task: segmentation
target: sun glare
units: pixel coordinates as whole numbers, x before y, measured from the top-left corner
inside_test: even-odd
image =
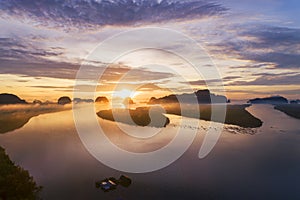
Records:
[[[124,90],[115,91],[113,92],[113,96],[118,97],[124,99],[128,97],[133,98],[135,96],[135,92],[127,89],[122,89]]]

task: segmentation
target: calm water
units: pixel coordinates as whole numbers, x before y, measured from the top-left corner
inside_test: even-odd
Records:
[[[274,109],[268,105],[255,105],[247,108],[252,114],[261,119],[264,123],[262,127],[254,130],[241,129],[234,126],[226,126],[217,144],[211,153],[204,160],[197,157],[206,129],[210,122],[200,121],[201,127],[192,145],[182,157],[168,167],[155,172],[140,174],[127,174],[133,179],[133,184],[128,188],[118,187],[117,190],[105,193],[95,188],[95,181],[112,176],[117,177],[123,173],[112,169],[102,164],[89,154],[82,144],[76,131],[71,110],[48,114],[44,114],[33,118],[20,129],[0,135],[0,145],[4,147],[13,161],[27,169],[38,183],[44,187],[41,196],[45,199],[110,199],[115,200],[130,199],[300,199],[300,129],[299,124],[300,120],[294,119]],[[122,125],[122,129],[131,129],[136,132],[151,131],[160,131],[160,133],[149,140],[143,139],[135,139],[125,134],[117,127],[115,123],[99,119],[99,123],[108,134],[107,135],[115,144],[124,149],[135,152],[146,152],[158,149],[170,142],[180,125],[180,116],[169,116],[171,120],[170,125],[163,129],[135,127],[127,125]],[[190,127],[185,127],[188,135]],[[253,136],[248,133],[256,132]]]

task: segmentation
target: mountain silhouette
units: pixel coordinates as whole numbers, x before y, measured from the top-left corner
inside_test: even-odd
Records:
[[[64,97],[60,97],[58,100],[58,104],[63,105],[68,104],[72,102],[70,98],[66,96],[62,96]]]
[[[246,103],[257,104],[284,104],[288,103],[288,101],[285,97],[279,96],[270,96],[272,97],[259,98],[251,99]]]
[[[189,93],[179,94],[177,95],[173,94],[159,98],[151,97],[148,103],[151,104],[155,104],[174,103],[195,103],[202,104],[221,103],[226,103],[230,101],[224,96],[220,95],[216,95],[212,93],[210,93],[210,91],[206,89],[207,90],[199,90],[193,93]]]
[[[109,101],[106,97],[102,96],[100,96],[96,98],[95,102],[98,103],[109,103]]]
[[[27,104],[27,102],[26,101],[21,99],[17,96],[13,94],[3,93],[1,94],[0,95],[0,104]]]
[[[76,103],[93,103],[94,102],[93,99],[87,99],[75,98],[72,100]]]

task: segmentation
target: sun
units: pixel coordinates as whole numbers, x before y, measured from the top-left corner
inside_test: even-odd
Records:
[[[113,96],[118,97],[124,99],[128,97],[133,98],[135,96],[135,92],[127,89],[123,89],[121,90],[115,91],[113,92]]]

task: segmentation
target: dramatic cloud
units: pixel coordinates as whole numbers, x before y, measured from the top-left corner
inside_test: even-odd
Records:
[[[21,18],[28,18],[36,20],[40,24],[47,25],[64,26],[89,27],[97,25],[101,26],[108,25],[130,25],[177,20],[199,18],[218,15],[223,13],[227,9],[220,5],[209,1],[199,0],[185,0],[181,1],[177,0],[122,0],[118,1],[106,0],[46,0],[38,1],[16,0],[2,0],[0,6],[1,11],[10,16]]]
[[[45,49],[39,48],[35,45],[19,38],[0,38],[0,60],[23,60],[21,61],[37,60],[41,58],[45,58],[53,56],[59,56],[63,55],[63,48],[57,48]]]
[[[211,50],[214,54],[225,55],[244,60],[250,60],[259,63],[266,63],[269,65],[273,65],[273,68],[290,69],[296,69],[300,68],[300,29],[280,27],[265,26],[257,25],[258,26],[244,27],[236,28],[235,34],[219,43],[211,45]]]
[[[33,62],[11,61],[0,60],[1,64],[0,70],[0,74],[17,74],[29,76],[34,77],[45,77],[67,79],[76,79],[76,74],[81,64],[76,64],[64,62],[60,62],[50,61],[45,60],[44,62],[38,63]],[[101,78],[101,81],[106,82],[118,82],[119,80],[124,82],[137,81],[141,82],[146,81],[150,81],[163,79],[173,77],[174,75],[170,73],[150,71],[146,69],[142,68],[132,68],[128,66],[119,65],[119,66],[114,65],[114,67],[108,67],[105,71]],[[95,66],[87,66],[85,71],[86,73],[86,77],[94,77],[94,73],[95,74],[102,72],[105,66],[93,67]]]
[[[17,38],[13,39],[9,38],[0,38],[0,74],[16,74],[37,77],[45,77],[67,79],[75,79],[77,71],[78,71],[81,65],[80,61],[78,62],[60,61],[59,57],[64,57],[64,49],[54,47],[47,49],[38,48],[37,45]],[[89,65],[85,66],[86,77],[93,77],[93,75],[105,70],[101,78],[101,82],[116,82],[121,81],[125,82],[140,81],[158,80],[172,77],[174,75],[170,73],[150,71],[144,68],[134,68],[121,64],[110,64],[101,62],[89,61]],[[51,57],[56,58],[51,60]]]

